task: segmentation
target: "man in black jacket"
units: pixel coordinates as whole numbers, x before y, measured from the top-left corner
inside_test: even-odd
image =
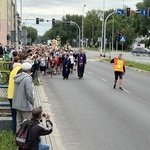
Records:
[[[43,117],[42,113],[42,109],[41,107],[37,107],[32,110],[32,118],[31,120],[27,120],[23,122],[21,126],[24,126],[28,124],[32,124],[33,125],[29,128],[27,140],[27,148],[28,146],[27,150],[48,150],[50,149],[48,144],[42,144],[41,141],[40,136],[48,135],[48,134],[52,133],[53,128],[52,130],[53,125],[51,121],[50,122],[50,117],[49,113],[45,114],[46,123],[46,127],[41,124],[42,117]],[[23,150],[21,149],[20,149],[18,150]]]

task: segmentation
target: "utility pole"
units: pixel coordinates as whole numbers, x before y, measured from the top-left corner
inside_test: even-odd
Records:
[[[15,40],[16,38],[15,45],[16,51],[18,51],[18,19],[17,6],[17,0],[15,0]]]
[[[84,7],[86,7],[86,5],[83,6],[82,15],[82,47],[84,47],[84,40],[83,42],[84,36],[84,31],[83,33],[84,27],[83,28],[84,25],[84,19],[83,21],[84,17]]]
[[[22,44],[22,0],[20,0],[20,17],[21,17],[20,21],[20,25],[21,37],[21,46]]]

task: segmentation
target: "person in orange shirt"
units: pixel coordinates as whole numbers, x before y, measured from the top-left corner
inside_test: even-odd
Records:
[[[120,54],[119,53],[118,58],[113,58],[110,62],[110,63],[114,63],[114,69],[115,79],[113,88],[115,89],[116,87],[117,81],[119,76],[119,89],[122,90],[123,90],[122,86],[122,82],[123,76],[125,73],[125,62],[122,58],[122,54]]]

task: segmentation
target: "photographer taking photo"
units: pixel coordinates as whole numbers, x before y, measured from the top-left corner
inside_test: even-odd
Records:
[[[41,107],[34,108],[32,111],[32,116],[31,120],[26,120],[21,124],[21,128],[23,128],[27,126],[27,125],[30,126],[28,130],[28,133],[26,141],[26,146],[27,146],[26,150],[49,150],[50,148],[51,147],[47,144],[42,144],[41,141],[40,136],[48,135],[48,134],[52,133],[52,129],[53,125],[51,121],[50,122],[50,117],[49,113],[42,113],[42,107],[40,106]],[[44,117],[44,119],[46,122],[46,127],[41,124],[42,120],[42,117]],[[19,150],[23,150],[23,148],[19,147]]]

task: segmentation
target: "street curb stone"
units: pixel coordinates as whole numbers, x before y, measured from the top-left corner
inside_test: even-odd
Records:
[[[44,136],[41,137],[43,143],[45,143],[50,144],[51,150],[66,150],[65,146],[62,140],[57,127],[55,122],[54,115],[51,111],[50,106],[50,104],[47,96],[46,95],[45,90],[44,92],[44,87],[41,85],[37,86],[35,86],[35,106],[42,106],[43,112],[49,112],[50,114],[50,118],[53,123],[53,131],[50,135]],[[45,120],[43,123],[44,125]]]

